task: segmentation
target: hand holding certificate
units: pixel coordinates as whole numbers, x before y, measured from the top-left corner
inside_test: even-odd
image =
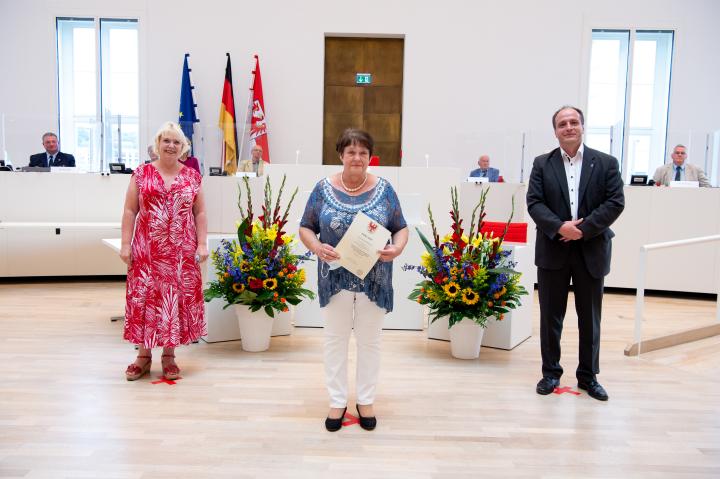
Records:
[[[350,226],[335,248],[340,257],[337,263],[361,279],[365,277],[375,264],[380,256],[378,251],[383,249],[391,237],[390,231],[380,225],[362,212],[358,212]]]

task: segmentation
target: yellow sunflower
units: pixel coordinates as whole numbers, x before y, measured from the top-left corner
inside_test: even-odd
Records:
[[[247,261],[243,260],[243,261],[240,265],[240,270],[244,272],[246,272],[250,270],[250,265]]]
[[[236,293],[242,293],[245,289],[245,285],[240,283],[233,283],[232,288]]]
[[[263,284],[266,289],[273,290],[277,287],[277,280],[273,278],[270,278],[263,281]]]
[[[422,253],[421,258],[421,262],[422,266],[429,270],[431,270],[434,265],[434,259],[428,251],[426,251]]]
[[[450,275],[453,276],[457,275],[459,270],[457,267],[453,266],[454,267],[450,268]]]
[[[448,297],[453,298],[457,296],[460,291],[459,286],[456,282],[450,282],[443,286],[445,293]]]
[[[479,300],[479,295],[469,288],[465,288],[462,293],[462,301],[467,304],[470,305],[476,304]]]

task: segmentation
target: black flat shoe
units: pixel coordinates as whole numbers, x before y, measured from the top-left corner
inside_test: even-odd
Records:
[[[536,387],[536,392],[541,395],[546,395],[551,394],[560,383],[559,379],[546,376],[544,376],[538,383]]]
[[[359,423],[362,428],[369,431],[376,429],[377,421],[376,417],[363,417],[359,410],[359,406],[355,405],[358,413]]]
[[[345,414],[347,410],[346,406],[340,418],[334,419],[327,417],[325,421],[325,426],[327,430],[331,432],[335,432],[341,429],[343,420],[344,420]]]
[[[607,401],[609,397],[605,389],[595,380],[587,382],[578,382],[578,387],[587,391],[588,395],[595,399],[602,401]]]

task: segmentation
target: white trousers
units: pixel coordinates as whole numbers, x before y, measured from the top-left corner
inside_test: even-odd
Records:
[[[356,293],[344,290],[332,296],[329,303],[321,310],[325,323],[324,367],[331,408],[345,408],[348,403],[348,382],[347,373],[349,340],[351,332],[354,328],[357,347],[357,364],[356,377],[357,405],[373,405],[380,364],[380,337],[384,318],[386,311],[375,304],[363,293]]]

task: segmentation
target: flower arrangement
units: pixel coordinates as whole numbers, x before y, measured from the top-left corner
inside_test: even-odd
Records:
[[[438,235],[430,207],[428,209],[433,235],[432,245],[418,228],[419,235],[426,249],[422,256],[420,266],[405,265],[405,269],[416,269],[425,279],[416,285],[408,298],[429,307],[432,322],[441,317],[448,317],[449,327],[467,317],[485,328],[489,316],[495,316],[497,320],[502,320],[505,313],[519,306],[521,296],[528,293],[519,282],[521,274],[513,269],[517,265],[508,258],[511,252],[501,247],[514,213],[514,207],[503,232],[499,237],[482,233],[486,199],[489,189],[484,190],[472,213],[470,228],[466,232],[463,228],[458,205],[457,190],[454,186],[451,190],[452,207],[450,214],[452,221],[451,232],[441,239]],[[479,208],[478,224],[474,223]]]
[[[224,298],[227,302],[226,307],[235,304],[248,305],[253,312],[263,309],[268,316],[273,317],[276,311],[283,312],[288,311],[288,304],[297,305],[305,298],[314,298],[314,293],[303,287],[306,277],[305,269],[297,267],[300,263],[309,259],[307,255],[296,255],[291,252],[296,242],[294,235],[287,234],[284,230],[291,205],[298,191],[296,188],[281,218],[280,214],[280,203],[286,180],[284,175],[274,207],[272,205],[272,191],[269,178],[266,178],[262,214],[255,219],[252,207],[252,199],[247,178],[243,178],[247,195],[247,205],[245,210],[242,206],[242,188],[238,193],[238,206],[241,216],[237,231],[237,240],[223,240],[219,248],[210,255],[216,270],[217,279],[209,283],[209,287],[204,292],[205,302],[217,298]]]

